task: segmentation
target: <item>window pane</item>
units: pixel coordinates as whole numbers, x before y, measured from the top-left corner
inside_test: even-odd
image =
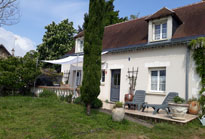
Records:
[[[167,38],[167,23],[163,23],[165,24],[162,24],[162,38],[164,38],[162,39]]]
[[[117,85],[117,74],[114,74],[114,85]]]
[[[151,71],[151,90],[157,90],[158,76],[158,71]]]
[[[165,91],[165,86],[167,85],[163,84],[160,84],[160,86],[159,90],[161,91]]]
[[[160,38],[160,25],[155,25],[155,40],[159,40]]]
[[[157,91],[157,84],[152,84],[151,86],[151,90],[153,90]]]
[[[84,41],[82,40],[80,40],[80,51],[83,51]]]
[[[105,71],[102,71],[102,76],[101,74],[102,78],[101,81],[104,82],[105,82]]]
[[[160,86],[159,90],[161,91],[165,91],[166,87],[166,70],[160,70],[160,84],[159,88]]]
[[[120,85],[120,74],[118,74],[118,85]]]

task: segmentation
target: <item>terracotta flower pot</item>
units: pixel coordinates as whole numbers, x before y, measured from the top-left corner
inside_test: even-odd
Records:
[[[125,94],[125,102],[132,101],[134,96],[133,94],[129,93],[130,94]]]
[[[197,115],[200,109],[200,106],[198,101],[191,101],[189,104],[189,108],[188,112],[191,114]]]

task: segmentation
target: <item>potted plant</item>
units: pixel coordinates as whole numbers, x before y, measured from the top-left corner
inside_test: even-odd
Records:
[[[184,117],[188,110],[189,104],[186,104],[184,99],[178,96],[177,95],[174,99],[174,101],[175,102],[171,103],[168,104],[172,114],[172,118],[174,119],[181,120],[185,120],[185,119]]]
[[[125,112],[123,106],[124,105],[120,102],[116,102],[114,107],[113,108],[112,113],[112,117],[113,121],[118,121],[119,122],[123,120],[124,118]]]
[[[197,115],[200,109],[200,105],[197,99],[196,98],[192,98],[191,100],[190,98],[188,102],[189,106],[188,112],[191,114]]]

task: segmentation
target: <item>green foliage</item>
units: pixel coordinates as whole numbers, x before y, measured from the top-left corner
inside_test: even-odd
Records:
[[[82,97],[81,96],[76,98],[75,98],[73,102],[76,104],[84,105],[83,100],[82,102]]]
[[[108,0],[105,4],[105,10],[104,25],[106,26],[118,23],[129,20],[126,18],[128,17],[122,18],[120,18],[119,15],[119,11],[115,11],[114,9],[114,5],[113,4],[114,0]]]
[[[189,46],[193,51],[193,56],[192,54],[194,61],[195,59],[196,66],[196,70],[198,74],[201,78],[201,82],[202,88],[205,88],[205,37],[202,37],[195,40],[192,40],[189,45]]]
[[[74,45],[74,36],[76,32],[76,31],[73,27],[73,22],[69,22],[68,19],[62,21],[58,24],[57,24],[54,22],[53,22],[45,27],[46,31],[44,36],[43,37],[43,43],[37,46],[37,50],[39,53],[40,54],[39,57],[40,60],[49,60],[58,59],[71,50]],[[48,67],[48,65],[43,65],[46,67]]]
[[[115,108],[122,108],[123,107],[123,103],[121,102],[116,102],[115,104]]]
[[[120,18],[119,15],[119,11],[115,11],[114,8],[115,8],[113,2],[114,4],[114,0],[109,0],[105,2],[105,6],[104,21],[104,26],[106,26],[118,23],[123,22],[128,20],[128,17]],[[84,23],[82,27],[80,26],[78,26],[78,33],[84,30],[85,30],[86,27],[89,19],[89,16],[86,12],[84,15]]]
[[[189,103],[193,101],[198,101],[198,99],[194,97],[193,97],[189,99],[188,102]]]
[[[42,91],[39,95],[39,97],[48,98],[57,98],[57,95],[54,91],[46,89],[43,89],[43,93]]]
[[[0,59],[0,95],[9,95],[13,94],[13,95],[17,93],[24,94],[24,95],[28,92],[29,92],[31,87],[33,86],[35,78],[40,74],[40,71],[38,67],[36,67],[37,53],[34,51],[29,51],[23,58],[19,57],[9,57],[6,59]]]
[[[97,109],[101,108],[103,104],[101,100],[97,98],[93,101],[92,100],[91,108]],[[73,102],[76,104],[85,105],[85,104],[82,99],[82,97],[79,97],[75,98]]]
[[[72,102],[72,98],[73,96],[74,95],[70,94],[65,96],[60,96],[60,100],[63,101],[67,101],[65,102],[71,103]]]
[[[205,107],[204,109],[205,101],[205,96],[201,94],[205,91],[205,37],[201,37],[195,40],[192,40],[189,45],[189,48],[193,50],[193,56],[192,54],[194,61],[195,59],[196,66],[196,70],[201,79],[201,84],[202,88],[200,92],[200,96],[201,95],[199,99],[200,104],[202,107],[203,114],[205,114]]]
[[[104,31],[104,26],[105,4],[105,0],[90,0],[89,12],[88,19],[85,20],[85,29],[84,31],[85,35],[84,42],[84,52],[83,73],[83,80],[81,90],[80,90],[83,102],[88,106],[92,104],[100,93],[100,89],[101,69],[101,58],[102,46],[102,42]],[[89,114],[89,111],[87,111],[87,114]]]
[[[205,112],[205,88],[202,88],[201,92],[200,90],[200,95],[199,102],[202,108],[202,113],[204,116]]]
[[[96,99],[92,102],[91,107],[97,109],[101,108],[103,104],[101,100],[97,98],[98,99]]]
[[[178,104],[181,104],[185,102],[185,99],[182,98],[178,96],[177,96],[175,97],[174,98],[174,102]]]

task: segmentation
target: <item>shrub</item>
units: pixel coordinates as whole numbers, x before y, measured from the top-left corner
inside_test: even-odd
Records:
[[[33,86],[36,78],[40,73],[40,71],[39,67],[36,67],[37,53],[34,51],[30,51],[23,57],[9,57],[6,59],[0,59],[0,94],[1,96],[12,95],[27,95],[27,94]]]
[[[96,109],[101,108],[103,104],[101,100],[97,98],[98,99],[95,99],[91,105],[91,108],[95,108]],[[81,96],[76,98],[75,98],[73,102],[76,104],[84,105],[84,101],[83,103]]]
[[[80,104],[83,105],[84,104],[81,97],[82,96],[75,98],[73,102],[76,104]]]
[[[178,96],[177,96],[175,97],[174,98],[174,102],[178,104],[181,104],[185,102],[186,101],[182,98]]]
[[[67,101],[65,102],[71,103],[72,101],[72,97],[73,95],[71,93],[70,95],[64,96],[60,96],[60,100],[63,101]]]
[[[123,107],[123,103],[121,102],[116,102],[115,104],[115,108],[122,108]]]
[[[97,109],[101,108],[103,104],[101,100],[97,98],[98,99],[96,99],[92,102],[91,107]]]
[[[57,98],[57,94],[53,91],[46,89],[44,89],[42,93],[39,94],[39,97],[50,98]]]
[[[73,94],[72,96],[72,94],[68,94],[70,95],[66,96],[66,102],[71,103],[72,101]]]

